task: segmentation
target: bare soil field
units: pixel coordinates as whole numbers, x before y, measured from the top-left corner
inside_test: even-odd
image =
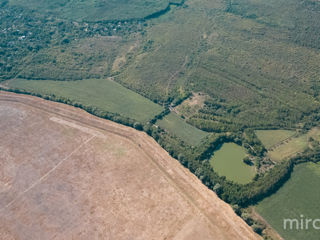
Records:
[[[97,118],[79,109],[29,96],[0,92],[0,239],[24,239],[28,240],[59,239],[94,239],[127,240],[131,239],[148,240],[172,239],[176,240],[237,239],[260,239],[246,223],[234,213],[230,206],[221,200],[192,174],[175,160],[150,137],[144,133],[109,121]]]

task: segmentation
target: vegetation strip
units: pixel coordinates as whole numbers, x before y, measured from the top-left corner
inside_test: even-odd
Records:
[[[127,118],[133,119],[141,123],[146,122],[151,119],[157,114],[161,112],[163,108],[138,94],[128,89],[113,81],[105,79],[90,79],[78,81],[67,81],[33,80],[16,79],[11,81],[10,81],[8,86],[14,88],[24,90],[28,92],[37,93],[41,94],[43,96],[56,98],[66,102],[70,101],[72,105],[84,106],[87,108],[91,108],[96,111],[101,111],[100,115],[104,115],[104,112],[108,113],[117,114]]]

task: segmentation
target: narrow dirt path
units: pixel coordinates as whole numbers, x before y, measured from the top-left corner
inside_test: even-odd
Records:
[[[180,72],[184,69],[188,61],[189,57],[187,56],[186,55],[184,62],[180,68],[175,72],[172,74],[168,81],[168,83],[166,89],[166,93],[168,96],[170,88],[173,83],[173,82],[177,77]]]

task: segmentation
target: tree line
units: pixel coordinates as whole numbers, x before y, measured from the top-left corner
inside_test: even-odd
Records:
[[[158,142],[172,157],[176,159],[193,173],[210,189],[216,192],[221,199],[231,204],[236,204],[241,207],[245,207],[254,204],[275,192],[290,178],[294,165],[310,161],[315,162],[320,162],[320,150],[319,143],[315,144],[313,149],[308,149],[304,152],[291,159],[286,160],[276,165],[271,169],[265,173],[256,175],[252,182],[244,185],[227,180],[224,176],[219,176],[213,169],[209,161],[214,151],[220,147],[223,143],[230,142],[245,146],[250,144],[251,154],[261,158],[266,151],[261,143],[256,137],[252,129],[248,129],[244,132],[228,133],[210,134],[204,142],[198,146],[194,147],[154,124],[156,120],[161,118],[170,112],[168,108],[147,123],[141,123],[129,118],[124,117],[118,114],[103,111],[94,107],[84,105],[66,98],[63,98],[52,95],[45,95],[37,94],[17,89],[2,89],[2,90],[32,95],[49,100],[63,103],[81,108],[90,113],[99,117],[110,120],[131,127],[144,131]]]

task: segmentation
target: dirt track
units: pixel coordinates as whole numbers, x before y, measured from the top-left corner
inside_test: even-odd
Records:
[[[105,120],[97,118],[79,109],[29,96],[0,92],[0,239],[42,239],[109,239],[113,240],[132,239],[161,240],[159,239],[190,240],[223,239],[259,239],[240,217],[235,215],[230,206],[218,198],[213,192],[209,190],[192,174],[164,151],[153,139],[142,132]]]

